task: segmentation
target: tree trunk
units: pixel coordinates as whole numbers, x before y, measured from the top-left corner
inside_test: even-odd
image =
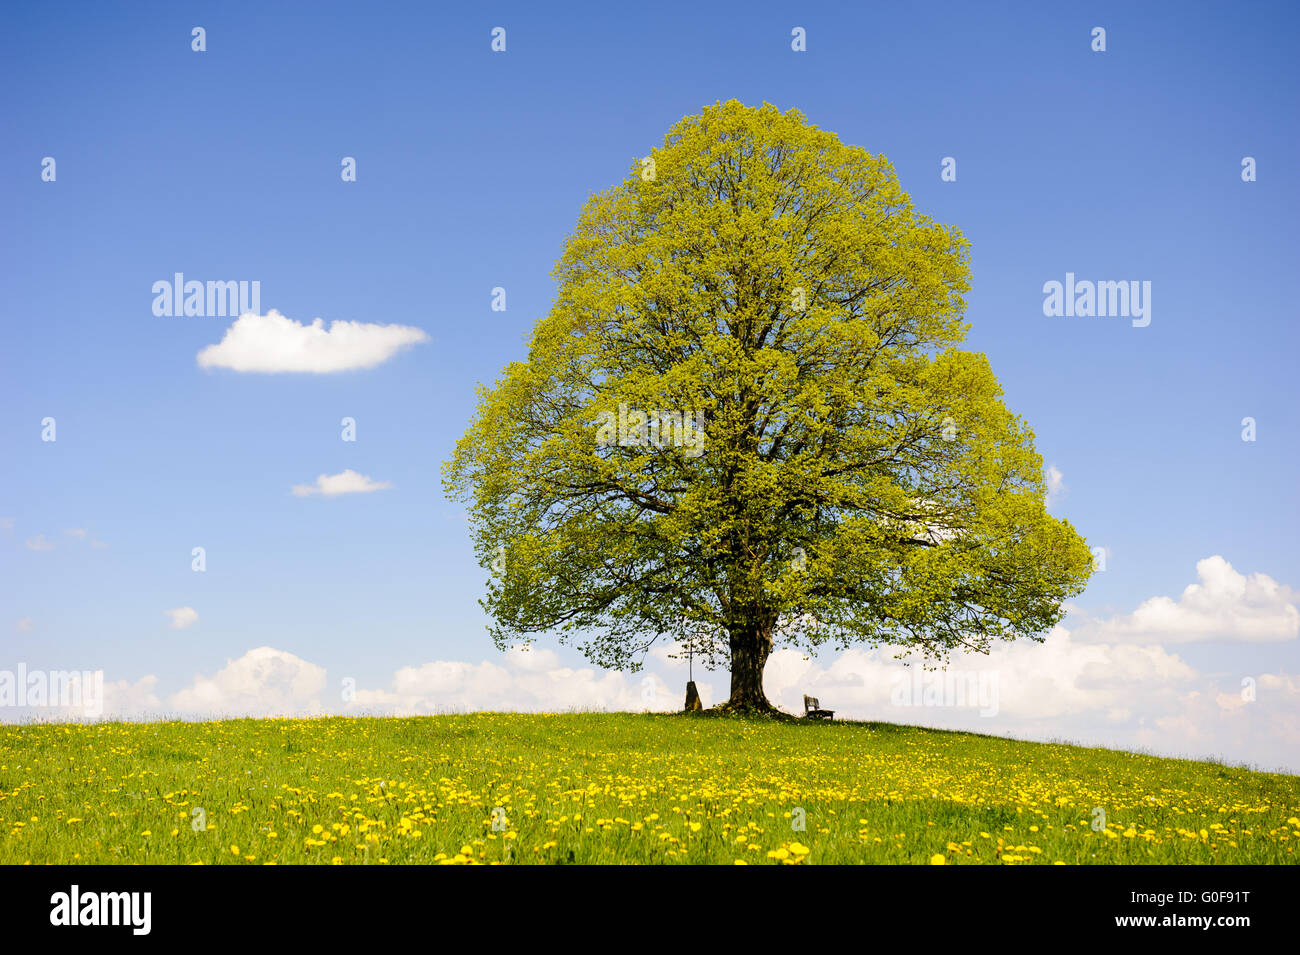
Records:
[[[763,671],[772,647],[771,631],[764,627],[745,626],[730,633],[730,664],[731,680],[730,697],[724,708],[731,710],[750,710],[769,713],[774,709],[765,696],[763,688]]]

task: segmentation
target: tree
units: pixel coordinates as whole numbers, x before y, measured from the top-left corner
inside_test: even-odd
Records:
[[[476,414],[443,473],[448,494],[467,503],[476,552],[495,572],[483,602],[499,647],[553,630],[602,666],[627,667],[657,638],[685,639],[707,663],[731,666],[730,708],[768,711],[761,675],[773,647],[900,643],[941,661],[955,650],[986,651],[994,639],[1042,638],[1091,573],[1091,552],[1069,523],[1047,514],[1041,460],[1026,423],[1006,409],[985,355],[961,350],[969,247],[961,233],[915,212],[888,162],[767,104],[755,110],[732,100],[683,119],[619,186],[590,197],[553,273],[559,287],[551,310],[534,328],[526,362],[510,364],[492,388],[480,388]]]

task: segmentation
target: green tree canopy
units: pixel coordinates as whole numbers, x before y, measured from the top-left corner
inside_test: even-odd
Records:
[[[761,674],[773,647],[900,643],[942,660],[954,650],[985,651],[994,639],[1040,638],[1062,616],[1061,601],[1081,591],[1092,568],[1089,549],[1070,524],[1046,512],[1042,465],[1028,425],[1002,405],[1002,392],[983,354],[959,350],[969,273],[967,240],[914,210],[889,162],[808,123],[800,113],[731,101],[682,119],[620,185],[590,197],[553,273],[559,288],[550,313],[536,324],[525,362],[511,363],[493,387],[481,389],[476,414],[444,472],[448,493],[467,502],[476,552],[495,571],[484,599],[499,647],[554,631],[599,665],[625,668],[656,637],[683,639],[707,660],[731,666],[731,707],[767,709]]]

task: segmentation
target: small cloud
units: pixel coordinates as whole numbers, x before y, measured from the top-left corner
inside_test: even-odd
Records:
[[[430,340],[428,334],[418,328],[393,324],[384,325],[347,321],[333,321],[326,330],[323,319],[317,318],[308,326],[283,316],[272,308],[265,316],[249,313],[242,315],[228,328],[220,344],[206,346],[197,353],[197,363],[202,368],[224,368],[239,372],[264,373],[307,373],[322,374],[374,368],[408,347]]]
[[[1047,488],[1046,503],[1049,507],[1063,496],[1067,490],[1062,471],[1053,464],[1049,464],[1046,473],[1046,480]]]
[[[192,607],[186,606],[180,608],[164,611],[165,614],[171,617],[170,629],[183,629],[195,624],[200,617]]]
[[[88,532],[84,529],[67,529],[66,534],[76,537],[80,539],[85,537]]]
[[[95,540],[90,543],[93,548],[102,549],[107,548],[109,545],[103,541]]]
[[[31,617],[24,617],[17,621],[14,628],[20,633],[30,633],[34,628],[34,622]]]
[[[33,538],[27,539],[25,543],[28,548],[35,551],[50,551],[56,548],[54,542],[47,540],[44,534],[40,534]]]
[[[16,521],[12,518],[0,518],[0,529],[11,531],[14,527]]]
[[[295,485],[291,490],[296,497],[319,495],[329,497],[353,493],[366,493],[391,488],[392,482],[375,482],[369,477],[358,473],[349,469],[335,475],[319,475],[314,485]]]

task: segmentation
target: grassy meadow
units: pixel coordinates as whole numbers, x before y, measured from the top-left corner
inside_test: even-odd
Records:
[[[1191,761],[890,725],[840,722],[815,724],[672,715],[486,713],[410,718],[247,719],[205,722],[8,725],[0,729],[0,863],[324,864],[573,863],[923,864],[1294,863],[1300,838],[1300,778]]]

